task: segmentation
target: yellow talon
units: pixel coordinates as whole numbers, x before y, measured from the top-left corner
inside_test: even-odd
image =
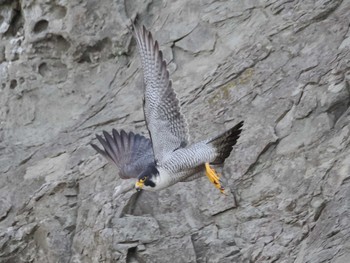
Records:
[[[220,175],[216,173],[216,171],[212,168],[210,167],[209,163],[205,163],[206,174],[210,181],[211,182],[213,183],[216,188],[220,190],[221,193],[226,195],[225,190],[225,188],[221,185],[220,180]]]

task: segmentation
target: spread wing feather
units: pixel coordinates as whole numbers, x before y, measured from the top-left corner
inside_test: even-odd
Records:
[[[181,112],[179,102],[173,89],[166,63],[163,59],[163,55],[159,48],[158,42],[153,40],[152,34],[143,26],[142,28],[134,25],[133,30],[141,58],[145,88],[144,107],[145,116],[152,143],[155,158],[159,163],[175,150],[184,147],[188,144],[188,133],[187,124],[184,117]]]
[[[102,136],[96,135],[96,137],[103,147],[103,150],[94,144],[90,144],[95,150],[117,166],[119,169],[119,175],[122,179],[135,178],[143,171],[146,169],[149,164],[154,163],[154,157],[150,139],[148,139],[143,136],[138,134],[134,134],[133,132],[127,133],[122,129],[120,133],[114,129],[112,131],[112,135],[105,131],[103,131],[104,139]]]

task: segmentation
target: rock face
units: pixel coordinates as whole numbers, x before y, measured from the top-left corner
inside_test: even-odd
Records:
[[[199,1],[131,1],[5,0],[0,3],[0,262],[294,262],[348,262],[350,240],[350,2],[345,0]],[[135,43],[128,30],[129,21],[138,14],[141,23],[148,27],[159,41],[168,62],[174,86],[188,120],[192,141],[214,136],[241,120],[245,120],[243,135],[222,170],[231,195],[224,197],[204,177],[189,183],[181,183],[157,193],[137,193],[125,190],[135,182],[120,180],[114,167],[97,155],[89,145],[96,133],[117,128],[147,134],[143,118],[141,70]]]

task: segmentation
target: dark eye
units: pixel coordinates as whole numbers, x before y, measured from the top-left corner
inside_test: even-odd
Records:
[[[140,181],[145,182],[147,178],[147,176],[143,176],[145,177],[142,177]]]

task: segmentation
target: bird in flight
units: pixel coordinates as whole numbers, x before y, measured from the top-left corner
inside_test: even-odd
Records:
[[[133,24],[132,29],[133,35],[136,40],[141,60],[143,72],[144,90],[143,107],[147,129],[149,130],[150,139],[138,134],[113,129],[111,134],[103,130],[103,136],[96,135],[103,149],[94,144],[90,144],[95,150],[117,166],[119,170],[119,176],[123,179],[136,178],[135,188],[153,191],[161,190],[179,182],[190,181],[206,174],[212,184],[224,194],[225,190],[220,180],[220,176],[210,165],[223,164],[225,160],[230,154],[241,133],[243,121],[216,137],[191,144],[189,142],[187,124],[185,118],[181,112],[180,105],[173,88],[162,52],[159,48],[158,42],[154,40],[151,33],[144,27]]]

